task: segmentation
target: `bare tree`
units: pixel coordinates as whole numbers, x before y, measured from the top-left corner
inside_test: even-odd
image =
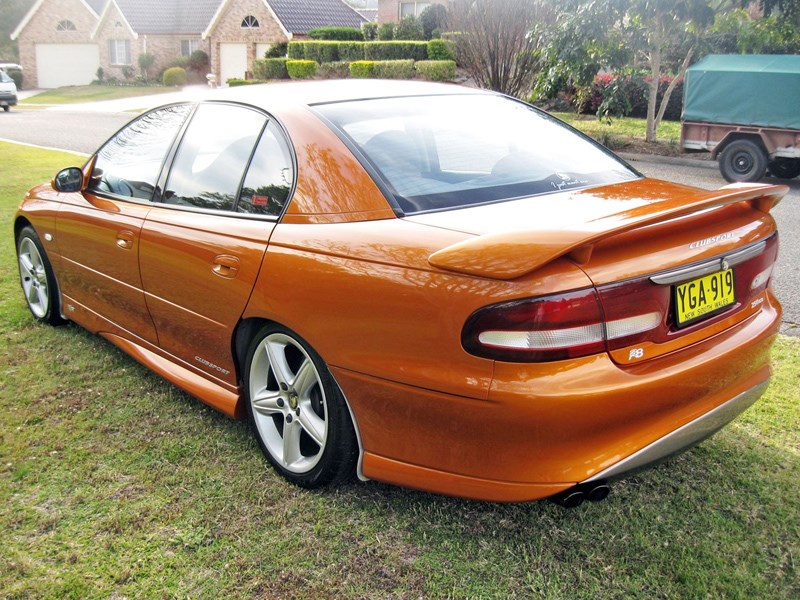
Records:
[[[479,86],[515,96],[519,96],[530,91],[534,74],[538,64],[537,39],[531,32],[537,23],[555,18],[555,11],[548,0],[456,0],[451,4],[449,12],[449,30],[456,33],[458,63],[468,71]]]

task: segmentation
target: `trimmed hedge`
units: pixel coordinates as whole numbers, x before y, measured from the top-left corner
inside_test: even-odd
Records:
[[[429,58],[428,49],[429,42],[415,41],[368,42],[348,41],[303,41],[301,42],[290,42],[288,46],[288,59],[293,60],[313,60],[319,63],[342,61],[349,62],[367,60],[379,61],[384,60],[425,60]],[[441,45],[434,44],[434,52],[441,51]]]
[[[373,76],[375,61],[355,61],[350,63],[349,70],[351,77],[356,78],[369,78]]]
[[[380,41],[378,42],[365,43],[364,48],[364,59],[373,61],[386,60],[410,59],[416,61],[428,59],[427,50],[428,43],[419,41]]]
[[[266,81],[262,80],[255,79],[251,80],[238,78],[232,78],[225,81],[229,87],[236,87],[249,85],[253,85],[267,83]]]
[[[322,78],[331,79],[343,79],[349,77],[350,73],[349,66],[350,62],[340,61],[335,62],[329,62],[320,64],[317,71],[317,76]]]
[[[414,75],[414,61],[409,59],[401,60],[377,61],[374,63],[373,76],[377,78],[390,79],[411,79]]]
[[[343,27],[327,26],[312,29],[308,31],[308,36],[313,39],[317,40],[364,41],[364,35],[360,29],[349,27]]]
[[[268,59],[256,59],[253,63],[254,78],[261,80],[284,79],[288,79],[289,77],[286,64],[288,59],[284,58],[272,58]]]
[[[456,52],[455,43],[449,40],[435,39],[428,42],[427,51],[427,59],[436,61],[440,60],[451,61],[455,61]]]
[[[415,66],[417,74],[420,78],[431,81],[451,81],[455,79],[456,73],[456,63],[452,60],[431,60],[427,61],[420,61],[416,62]]]
[[[288,60],[286,64],[289,77],[293,79],[307,79],[312,77],[316,74],[319,64],[312,60]]]
[[[162,80],[164,86],[170,87],[181,86],[185,85],[186,81],[186,72],[184,68],[180,67],[171,67],[164,71]]]

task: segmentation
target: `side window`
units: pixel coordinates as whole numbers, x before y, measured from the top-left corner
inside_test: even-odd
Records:
[[[180,128],[191,109],[191,105],[185,104],[159,109],[143,116],[127,126],[103,146],[98,152],[88,190],[95,193],[112,194],[146,200],[151,200],[164,159]]]
[[[259,135],[264,127],[267,118],[262,114],[247,108],[223,104],[203,104],[198,107],[179,146],[165,188],[164,203],[216,210],[232,210],[248,163]]]
[[[293,181],[293,163],[288,143],[280,129],[270,121],[259,142],[244,183],[237,208],[238,212],[263,215],[280,216],[287,201]]]

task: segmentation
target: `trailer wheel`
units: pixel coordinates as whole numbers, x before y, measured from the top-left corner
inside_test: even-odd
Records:
[[[778,178],[787,179],[791,179],[800,175],[800,159],[779,158],[769,163],[768,168],[771,175]]]
[[[732,142],[723,150],[719,160],[720,173],[728,182],[752,182],[763,178],[766,172],[768,159],[763,149],[756,143],[747,139],[740,139]]]

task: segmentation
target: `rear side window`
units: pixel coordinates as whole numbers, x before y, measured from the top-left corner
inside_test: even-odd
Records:
[[[258,140],[267,120],[265,115],[244,107],[222,104],[203,104],[198,107],[181,141],[166,184],[163,201],[168,204],[224,211],[233,211],[244,174]]]
[[[88,190],[93,193],[110,194],[150,201],[152,197],[165,157],[190,110],[192,105],[175,105],[150,112],[125,127],[105,144],[98,152]]]
[[[277,216],[281,214],[290,194],[294,172],[293,164],[288,142],[279,128],[274,122],[270,122],[259,141],[245,180],[237,207],[238,212],[263,215]]]

